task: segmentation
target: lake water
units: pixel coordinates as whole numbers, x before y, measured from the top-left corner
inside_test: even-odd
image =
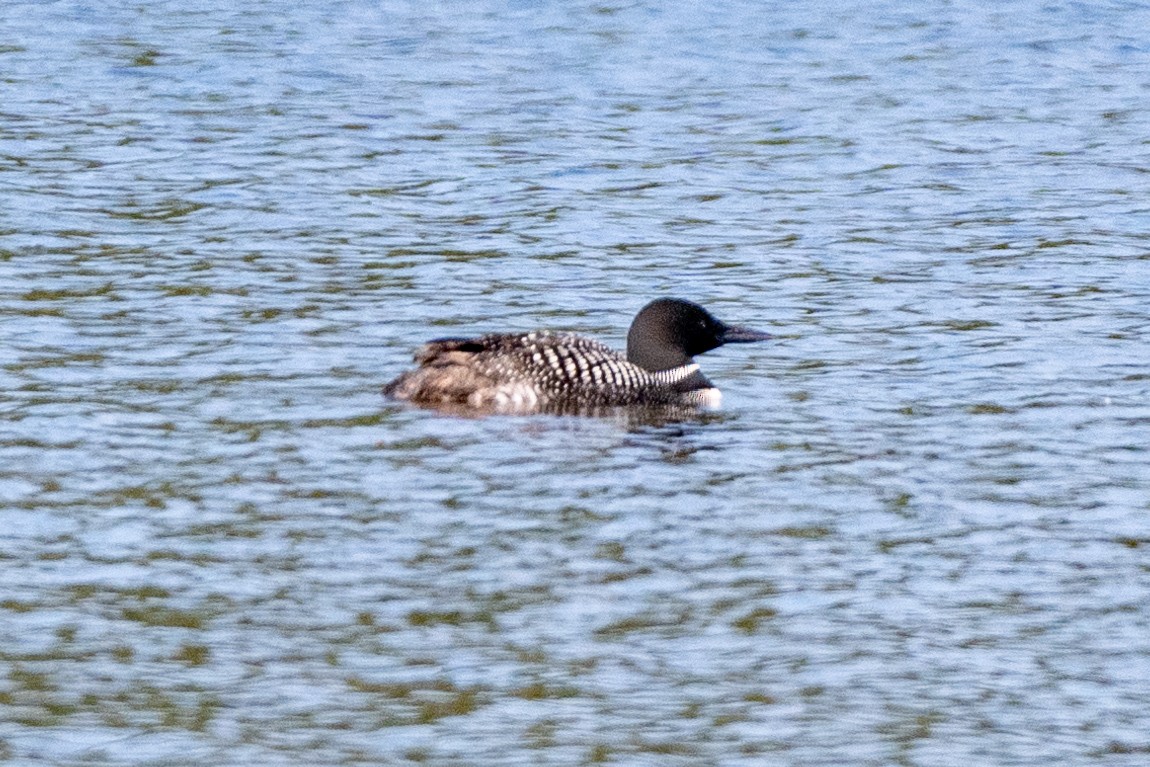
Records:
[[[719,3],[60,2],[0,6],[0,762],[19,765],[574,765],[1136,765],[1150,758],[1150,8],[1126,2]],[[775,342],[723,349],[698,360],[726,395],[722,410],[678,420],[554,417],[457,418],[385,402],[379,390],[429,337],[539,328],[579,331],[621,348],[633,312],[661,294],[694,298],[728,321],[772,331]]]

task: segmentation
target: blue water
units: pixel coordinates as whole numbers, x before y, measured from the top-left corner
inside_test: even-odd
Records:
[[[0,719],[0,761],[13,764],[1134,765],[1150,755],[1150,451],[1150,143],[1150,8],[1126,3],[629,4],[201,3],[10,2],[0,7]],[[721,411],[680,420],[538,417],[456,418],[386,402],[379,392],[427,338],[500,330],[571,329],[620,347],[636,310],[660,294],[695,299],[727,321],[772,331],[775,342],[722,349],[698,360],[726,395]]]

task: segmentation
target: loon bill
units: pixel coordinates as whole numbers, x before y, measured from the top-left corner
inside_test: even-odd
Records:
[[[639,311],[628,330],[626,356],[594,340],[574,334],[543,331],[516,334],[498,333],[472,338],[449,338],[434,340],[421,347],[413,357],[419,366],[404,373],[383,387],[386,396],[428,406],[445,406],[497,413],[575,412],[581,409],[655,405],[716,406],[721,398],[719,390],[703,375],[693,357],[727,344],[768,340],[770,334],[721,322],[696,303],[676,298],[659,298]]]

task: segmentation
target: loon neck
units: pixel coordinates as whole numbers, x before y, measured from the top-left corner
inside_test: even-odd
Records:
[[[662,344],[632,344],[629,340],[627,352],[628,361],[640,367],[652,372],[664,371],[682,367],[692,363],[692,358],[681,349],[674,346]]]

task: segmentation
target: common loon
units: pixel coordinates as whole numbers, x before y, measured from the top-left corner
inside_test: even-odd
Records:
[[[680,299],[662,297],[646,305],[634,318],[628,333],[626,357],[599,342],[575,334],[540,331],[518,334],[491,334],[473,338],[449,338],[434,340],[420,348],[413,358],[419,365],[384,386],[384,395],[418,404],[501,413],[568,412],[619,406],[652,405],[717,405],[721,395],[691,358],[727,343],[755,342],[770,338],[769,334],[747,328],[724,324],[696,303]]]

